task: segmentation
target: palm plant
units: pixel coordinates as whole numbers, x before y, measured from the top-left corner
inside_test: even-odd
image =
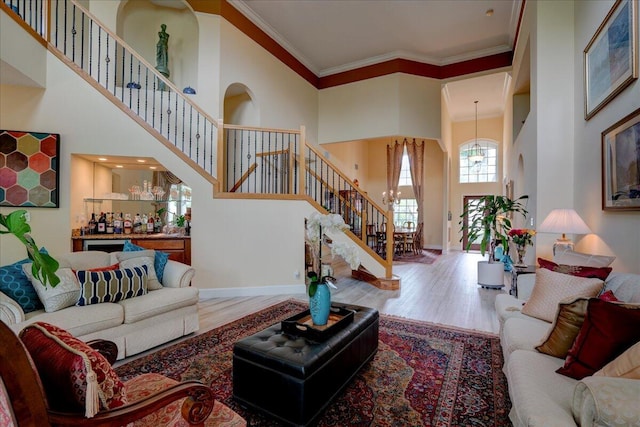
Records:
[[[489,263],[494,262],[494,254],[496,241],[500,241],[505,249],[508,243],[508,233],[511,228],[511,215],[517,213],[522,214],[525,218],[527,211],[521,201],[529,198],[526,194],[514,200],[512,200],[505,196],[491,195],[485,195],[478,199],[478,204],[467,204],[464,208],[461,218],[463,218],[459,223],[462,231],[467,227],[468,239],[468,243],[466,249],[468,251],[473,243],[480,239],[480,250],[483,257],[488,250],[489,254]],[[469,218],[469,222],[465,223],[464,218]]]
[[[31,228],[26,219],[26,210],[19,210],[11,212],[7,215],[0,214],[0,223],[6,230],[0,229],[0,234],[12,234],[25,245],[29,259],[32,261],[32,274],[46,286],[48,282],[53,288],[61,281],[56,274],[59,264],[55,259],[48,254],[40,252],[39,248],[30,234]]]

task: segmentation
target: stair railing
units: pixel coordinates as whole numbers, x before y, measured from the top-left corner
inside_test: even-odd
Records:
[[[52,52],[160,140],[175,151],[181,157],[196,167],[206,179],[217,185],[217,160],[218,122],[199,107],[125,42],[102,24],[75,0],[3,0],[5,4],[48,42]]]
[[[224,153],[223,170],[220,176],[221,186],[229,197],[233,197],[228,193],[240,194],[244,197],[262,198],[267,197],[279,198],[295,196],[304,196],[314,202],[319,211],[336,213],[341,215],[350,229],[349,235],[384,266],[390,278],[393,253],[393,226],[384,232],[382,224],[392,224],[392,215],[377,204],[364,192],[322,155],[318,149],[305,141],[304,127],[299,130],[267,129],[223,124],[223,149]],[[379,234],[372,238],[367,234],[371,224],[375,230],[385,235],[384,246],[376,244]]]
[[[121,39],[103,25],[75,0],[3,0],[2,8],[16,14],[37,34],[47,41],[53,53],[165,144],[175,148],[179,155],[202,171],[204,176],[225,192],[242,193],[243,197],[273,195],[281,197],[306,197],[315,203],[318,209],[340,214],[352,230],[347,233],[385,267],[387,276],[391,278],[393,227],[386,227],[386,252],[377,252],[368,245],[367,225],[374,225],[379,231],[383,223],[392,224],[392,215],[380,207],[305,140],[304,127],[299,130],[270,129],[225,125],[212,118],[192,101]],[[224,138],[224,144],[217,143]]]

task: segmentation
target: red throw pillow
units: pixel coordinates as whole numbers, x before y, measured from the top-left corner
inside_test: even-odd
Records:
[[[608,302],[595,298],[589,300],[584,322],[580,331],[566,357],[564,366],[559,368],[556,372],[579,380],[596,372],[640,340],[640,307],[632,307]]]
[[[86,271],[97,272],[109,271],[118,270],[119,268],[119,263],[115,263],[115,264],[108,266],[102,267],[98,267],[86,270]]]
[[[578,266],[573,265],[557,264],[551,261],[542,258],[538,258],[538,263],[540,267],[556,272],[580,277],[591,278],[597,278],[604,281],[612,271],[612,267],[600,267]]]
[[[611,290],[607,290],[597,297],[600,299],[604,301],[611,302],[619,302],[619,300]]]
[[[101,409],[112,409],[125,405],[127,402],[124,385],[104,356],[66,331],[53,325],[42,322],[37,322],[24,328],[20,333],[20,337],[31,356],[40,376],[50,407],[55,410],[64,411],[85,411],[85,416],[91,417]]]

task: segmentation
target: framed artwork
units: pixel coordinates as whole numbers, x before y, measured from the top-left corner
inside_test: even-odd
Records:
[[[602,133],[602,210],[640,210],[640,107]]]
[[[0,130],[0,206],[23,207],[48,207],[55,208],[59,207],[59,147],[60,139],[59,134],[4,130]]]
[[[585,110],[585,120],[589,120],[594,115],[634,80],[638,77],[638,0],[617,0],[607,16],[594,35],[584,51]]]

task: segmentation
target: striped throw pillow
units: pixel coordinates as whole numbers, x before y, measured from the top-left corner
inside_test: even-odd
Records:
[[[147,266],[129,268],[107,271],[91,271],[79,270],[76,273],[81,290],[80,295],[76,305],[81,306],[106,302],[116,302],[121,300],[143,295],[147,293],[147,283],[148,275]]]

